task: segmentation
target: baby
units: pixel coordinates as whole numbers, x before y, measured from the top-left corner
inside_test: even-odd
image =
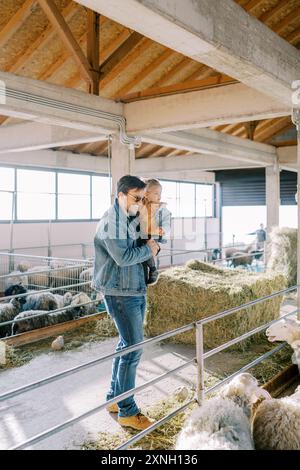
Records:
[[[160,183],[157,179],[150,179],[145,181],[147,185],[142,207],[139,212],[140,223],[143,236],[141,240],[141,244],[145,244],[147,240],[151,238],[156,240],[160,243],[165,243],[168,241],[162,237],[168,235],[171,227],[171,212],[165,207],[167,203],[162,203],[161,200],[162,187]],[[143,263],[146,284],[151,284],[155,283],[158,277],[158,270],[157,270],[154,258],[153,257]]]

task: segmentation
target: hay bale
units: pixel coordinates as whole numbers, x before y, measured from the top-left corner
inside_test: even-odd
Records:
[[[287,278],[287,282],[289,287],[297,284],[297,229],[289,228],[284,228],[274,227],[269,236],[269,241],[267,249],[268,255],[267,270],[278,272],[284,274]]]
[[[270,294],[281,289],[286,286],[286,279],[282,274],[260,273],[261,274],[223,268],[213,268],[205,263],[192,261],[185,266],[166,269],[159,277],[157,283],[149,287],[148,292],[145,331],[146,335],[152,337],[231,308]],[[263,303],[248,308],[224,318],[205,325],[204,330],[204,343],[206,348],[212,348],[221,344],[279,316],[282,297],[278,296]],[[195,344],[195,330],[174,337],[169,340],[176,343]],[[251,342],[257,341],[257,335],[237,346],[243,348]]]
[[[205,273],[205,272],[210,273],[221,273],[223,272],[222,268],[218,268],[217,266],[210,264],[204,262],[196,259],[192,259],[187,262],[186,265],[187,268],[191,269]]]

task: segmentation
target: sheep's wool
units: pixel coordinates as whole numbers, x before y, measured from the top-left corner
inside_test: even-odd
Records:
[[[261,450],[300,450],[300,397],[295,394],[290,397],[285,397],[281,399],[266,401],[261,404],[258,408],[253,423],[253,436],[256,449]]]

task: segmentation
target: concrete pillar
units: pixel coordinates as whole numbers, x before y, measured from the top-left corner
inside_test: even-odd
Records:
[[[219,233],[218,236],[219,244],[219,248],[223,247],[222,230],[222,206],[221,191],[221,187],[220,183],[215,183],[215,216],[218,220],[218,229]]]
[[[272,227],[279,225],[279,220],[280,198],[280,173],[278,164],[272,166],[266,167],[266,195],[267,217],[267,234],[269,234]]]
[[[111,199],[112,203],[116,195],[117,183],[119,179],[123,176],[127,174],[134,174],[135,153],[135,149],[122,144],[119,139],[119,135],[113,135],[111,143],[111,168],[112,186],[112,190]]]

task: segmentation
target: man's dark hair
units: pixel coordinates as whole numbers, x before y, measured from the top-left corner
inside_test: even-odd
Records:
[[[146,186],[145,182],[144,182],[139,178],[135,176],[127,175],[126,175],[121,178],[120,179],[117,184],[117,193],[121,192],[125,194],[126,194],[132,189],[138,189],[140,190],[145,188]]]

